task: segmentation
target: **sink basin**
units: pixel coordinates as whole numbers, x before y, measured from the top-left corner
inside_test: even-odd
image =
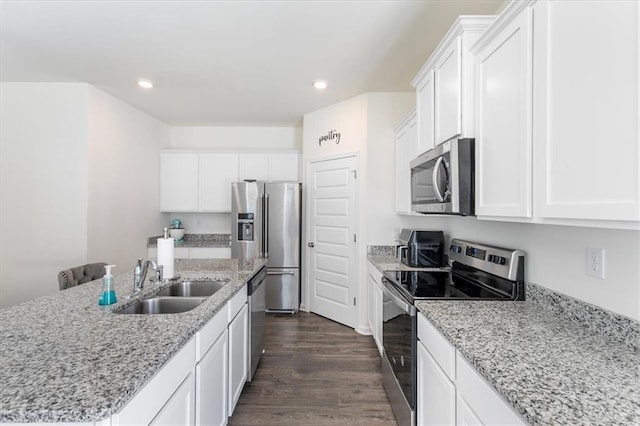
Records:
[[[188,297],[209,297],[219,290],[229,282],[227,281],[182,281],[184,282],[175,283],[159,292],[157,296]]]
[[[139,301],[123,310],[115,312],[119,314],[166,314],[186,312],[195,308],[205,301],[207,297],[154,297]]]

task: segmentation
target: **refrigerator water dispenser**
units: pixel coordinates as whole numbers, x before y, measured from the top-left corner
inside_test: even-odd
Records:
[[[239,213],[237,221],[237,235],[239,241],[254,241],[254,213]]]

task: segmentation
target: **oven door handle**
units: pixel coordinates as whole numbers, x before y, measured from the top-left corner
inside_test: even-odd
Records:
[[[415,314],[415,307],[406,301],[393,286],[385,277],[382,278],[383,288],[383,292],[397,305],[406,313],[412,316],[416,315]]]

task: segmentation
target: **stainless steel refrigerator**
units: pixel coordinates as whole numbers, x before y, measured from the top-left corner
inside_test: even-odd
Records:
[[[232,257],[243,259],[263,257],[267,258],[266,296],[266,311],[287,311],[294,312],[298,310],[300,301],[301,184],[297,182],[275,183],[257,182],[232,182]]]

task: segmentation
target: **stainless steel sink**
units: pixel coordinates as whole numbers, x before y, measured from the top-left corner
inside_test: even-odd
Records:
[[[175,283],[159,292],[157,296],[188,297],[208,297],[214,294],[228,283],[228,279],[227,281],[186,281]]]
[[[115,313],[122,314],[166,314],[186,312],[195,308],[201,304],[206,300],[206,297],[154,297],[147,299],[141,300],[130,306]]]

